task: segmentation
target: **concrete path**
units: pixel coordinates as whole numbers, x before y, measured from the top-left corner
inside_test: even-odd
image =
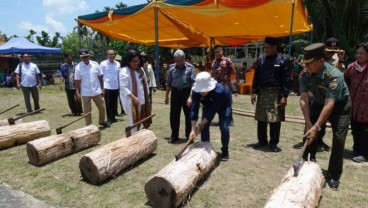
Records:
[[[0,184],[0,208],[52,208],[52,206],[50,206],[43,202],[23,192],[12,189],[9,185],[5,184]]]

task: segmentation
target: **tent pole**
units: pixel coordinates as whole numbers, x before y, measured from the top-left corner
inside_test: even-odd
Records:
[[[292,36],[293,32],[293,26],[294,16],[295,0],[292,0],[292,5],[291,16],[290,31],[289,37],[289,41],[288,54],[290,59],[292,55],[291,52],[292,46],[293,34]]]
[[[159,51],[159,45],[158,40],[159,42],[158,35],[158,7],[155,6],[154,9],[154,18],[155,42],[155,62],[156,70],[155,68],[156,84],[161,83],[160,80],[160,68]],[[159,87],[159,84],[158,85]]]

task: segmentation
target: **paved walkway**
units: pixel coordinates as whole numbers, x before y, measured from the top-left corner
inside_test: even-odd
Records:
[[[50,206],[43,202],[23,192],[12,189],[9,185],[5,184],[0,184],[0,208],[50,208],[53,206]]]

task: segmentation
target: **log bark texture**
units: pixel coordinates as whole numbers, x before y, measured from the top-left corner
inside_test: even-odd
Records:
[[[145,192],[150,204],[155,207],[166,208],[178,207],[188,196],[195,187],[199,180],[213,169],[218,154],[214,151],[210,142],[203,142],[199,141],[189,146],[182,156],[182,158],[177,161],[174,159],[159,172],[148,180],[145,185]]]
[[[295,208],[314,208],[319,206],[320,200],[322,196],[322,189],[325,185],[325,180],[322,172],[318,164],[314,162],[304,162],[301,168],[297,177],[294,177],[294,171],[292,167],[287,174],[282,180],[280,185],[274,191],[272,195],[265,206],[265,208],[278,208],[282,207]]]
[[[41,138],[27,143],[27,153],[30,163],[34,165],[39,166],[45,164],[49,162],[54,161],[68,155],[74,153],[92,146],[96,144],[100,141],[101,137],[101,133],[98,127],[90,125],[83,128],[77,129],[63,134],[55,135],[50,136]]]
[[[150,154],[157,149],[157,138],[153,132],[149,130],[144,129],[140,131],[127,138],[124,137],[116,141],[106,145],[94,151],[87,154],[81,158],[79,165],[80,171],[83,178],[93,184],[99,184],[111,176],[116,174],[137,162],[139,160],[146,157]]]
[[[35,121],[26,123],[16,124],[18,125],[1,126],[0,129],[0,149],[12,147],[19,144],[23,144],[28,142],[29,141],[48,136],[51,134],[51,129],[48,122],[45,120],[41,120],[39,121]]]
[[[3,119],[5,120],[0,120],[0,126],[8,126],[9,124],[8,119]],[[15,121],[15,124],[19,124],[22,123],[22,119],[19,119]]]

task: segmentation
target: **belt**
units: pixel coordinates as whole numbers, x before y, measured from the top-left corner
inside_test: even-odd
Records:
[[[180,91],[184,91],[192,89],[190,88],[192,87],[187,87],[183,88],[172,87],[172,90]]]

